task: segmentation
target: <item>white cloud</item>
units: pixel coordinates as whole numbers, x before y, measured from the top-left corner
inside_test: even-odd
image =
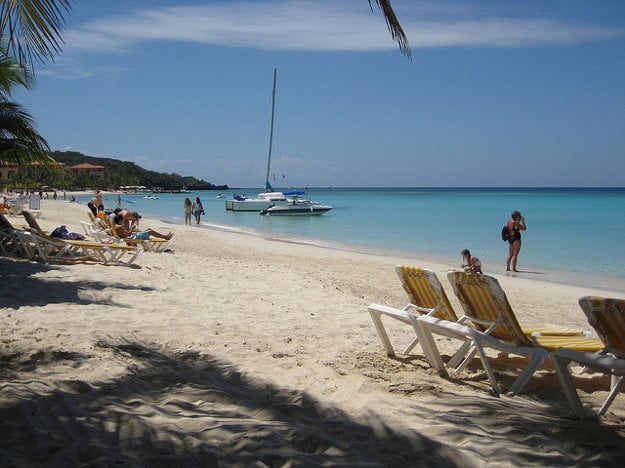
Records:
[[[372,14],[365,0],[334,1],[328,2],[299,0],[251,1],[232,1],[197,5],[128,10],[127,15],[100,19],[67,30],[65,52],[124,52],[146,41],[182,41],[225,46],[280,50],[321,51],[364,51],[393,49],[397,48],[387,31],[381,13],[376,10]],[[577,43],[623,36],[624,31],[556,20],[547,18],[494,15],[466,4],[419,2],[395,2],[394,7],[407,34],[412,48],[463,46],[510,47]]]
[[[74,59],[66,55],[63,55],[53,63],[47,65],[36,73],[39,76],[45,76],[68,80],[94,79],[105,80],[127,73],[128,69],[124,67],[114,66],[100,66],[96,68],[88,69]]]

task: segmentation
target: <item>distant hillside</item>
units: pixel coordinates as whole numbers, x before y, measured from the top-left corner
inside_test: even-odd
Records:
[[[174,173],[161,173],[144,169],[134,163],[113,159],[88,156],[78,152],[64,151],[66,152],[56,151],[53,154],[54,159],[69,166],[85,163],[106,167],[105,176],[104,185],[109,188],[131,185],[144,186],[150,189],[158,187],[164,190],[179,190],[184,187],[189,190],[228,190],[228,185],[215,185],[209,182],[190,176],[184,176]]]

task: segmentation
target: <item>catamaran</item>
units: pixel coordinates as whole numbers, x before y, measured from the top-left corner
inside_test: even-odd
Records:
[[[273,139],[275,108],[276,85],[277,77],[277,69],[274,69],[273,74],[272,106],[269,144],[267,165],[265,183],[266,192],[260,193],[254,198],[249,198],[243,195],[234,194],[233,199],[226,201],[226,210],[239,211],[258,211],[269,208],[270,206],[288,203],[287,196],[281,192],[274,191],[269,181],[271,162]]]
[[[333,208],[324,205],[324,210],[319,209],[308,210],[304,213],[296,213],[295,206],[300,207],[304,204],[311,206],[320,206],[318,203],[298,198],[305,193],[303,190],[278,191],[274,191],[269,180],[270,175],[274,125],[277,69],[274,69],[273,76],[272,104],[268,156],[265,181],[265,186],[266,192],[260,193],[255,197],[249,198],[243,195],[234,194],[232,199],[226,200],[226,210],[237,211],[250,211],[273,214],[317,214],[328,211]],[[288,210],[278,212],[278,207],[292,207]]]

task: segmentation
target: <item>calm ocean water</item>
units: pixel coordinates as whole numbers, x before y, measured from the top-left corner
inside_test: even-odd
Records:
[[[398,254],[413,262],[417,259],[439,261],[454,267],[460,264],[460,251],[466,247],[481,259],[486,272],[500,273],[504,271],[508,245],[501,240],[500,233],[512,210],[520,210],[525,217],[529,229],[523,233],[523,248],[518,261],[522,276],[572,284],[582,284],[625,291],[625,252],[620,237],[625,231],[625,189],[594,189],[547,188],[543,189],[355,188],[334,188],[330,189],[309,189],[306,195],[315,200],[335,207],[332,211],[320,217],[279,217],[261,216],[255,213],[236,213],[225,210],[225,200],[217,198],[218,192],[210,191],[190,192],[186,194],[158,194],[159,200],[146,200],[143,194],[124,194],[122,205],[133,208],[143,214],[174,223],[183,224],[182,204],[185,196],[201,198],[207,213],[203,220],[207,226],[248,232],[260,235],[350,250]],[[260,189],[239,189],[221,192],[229,198],[235,193],[255,195]],[[115,206],[115,196],[107,194],[105,201],[106,208]],[[78,201],[87,201],[81,196]]]

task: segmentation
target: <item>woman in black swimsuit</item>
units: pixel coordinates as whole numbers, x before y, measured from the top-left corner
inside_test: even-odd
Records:
[[[517,260],[521,247],[521,231],[526,230],[525,218],[521,214],[519,211],[512,211],[511,218],[507,223],[508,231],[510,235],[508,242],[509,242],[509,252],[506,264],[506,270],[510,272],[512,266],[512,271],[517,272]]]

